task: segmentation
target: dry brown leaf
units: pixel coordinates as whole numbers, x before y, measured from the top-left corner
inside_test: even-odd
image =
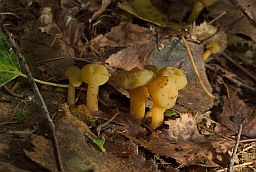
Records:
[[[66,113],[64,117],[56,124],[56,134],[59,141],[59,146],[65,171],[87,171],[91,170],[96,171],[118,171],[122,168],[122,171],[158,171],[156,166],[152,160],[146,160],[142,155],[134,153],[132,158],[128,157],[124,157],[114,154],[119,150],[123,148],[121,147],[114,148],[110,146],[105,153],[100,152],[98,149],[94,148],[92,144],[88,143],[85,138],[85,134],[92,134],[87,125],[71,115],[67,107],[63,107]],[[36,162],[46,168],[52,171],[56,171],[56,166],[52,146],[50,140],[42,136],[32,135],[31,139],[34,146],[34,151],[25,151],[25,153],[31,160]],[[131,145],[128,141],[126,145]],[[135,150],[132,147],[131,150]]]
[[[187,113],[183,113],[185,114],[180,114],[180,118],[179,118],[175,120],[170,120],[163,122],[169,126],[168,133],[171,138],[181,141],[183,140],[186,141],[195,139],[200,138],[200,135],[197,128],[196,122],[191,114]]]
[[[136,46],[149,43],[153,40],[154,40],[154,36],[146,29],[143,28],[138,25],[127,22],[123,22],[118,26],[112,28],[110,32],[104,35],[99,35],[91,41],[92,45],[95,50],[99,50],[100,48],[109,47],[119,47],[123,48],[131,46]]]
[[[179,163],[181,167],[192,165],[198,165],[208,167],[226,166],[228,162],[229,158],[228,150],[234,143],[219,137],[213,137],[215,136],[208,137],[199,134],[195,121],[191,115],[192,114],[182,114],[180,118],[172,121],[170,120],[165,123],[169,125],[169,129],[153,132],[151,136],[146,140],[140,140],[133,137],[125,133],[122,133],[131,140],[149,150],[155,154],[162,156],[173,158]]]
[[[179,95],[177,100],[177,104],[173,108],[183,112],[203,112],[209,109],[213,106],[213,99],[208,96],[203,90],[199,82],[187,53],[187,51],[181,41],[177,39],[173,39],[172,41],[160,41],[158,44],[162,46],[160,50],[154,49],[149,58],[148,63],[153,64],[161,68],[168,66],[175,66],[181,69],[186,76],[188,83],[185,88],[179,91]],[[197,44],[191,42],[187,42],[194,57],[195,63],[200,75],[202,80],[206,86],[206,87],[211,93],[212,89],[208,81],[207,76],[205,72],[205,64],[203,58],[203,47]]]
[[[242,17],[241,13],[230,1],[224,0],[226,1],[217,1],[217,3],[213,6],[208,8],[209,12],[210,12],[209,15],[214,18],[215,18],[224,12],[226,12],[227,13],[215,22],[216,23],[222,27],[224,27],[228,25]],[[238,22],[234,25],[233,25],[228,29],[227,30],[228,33],[236,33],[243,34],[249,36],[252,40],[256,41],[256,30],[246,18],[244,18]]]
[[[250,137],[256,138],[256,128],[255,130],[256,124],[256,112],[255,108],[250,107],[245,104],[243,100],[239,99],[236,92],[235,93],[233,89],[229,90],[230,94],[230,96],[224,98],[224,104],[222,113],[216,115],[217,122],[221,123],[220,124],[225,126],[225,127],[217,126],[215,129],[216,132],[219,132],[223,134],[235,134],[238,130],[239,127],[241,123],[243,124],[242,131],[242,135],[244,135]],[[232,131],[228,131],[224,128],[226,127]]]

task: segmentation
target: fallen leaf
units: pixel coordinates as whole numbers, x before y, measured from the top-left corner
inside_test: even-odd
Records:
[[[188,113],[183,113],[185,114],[180,114],[180,118],[179,118],[175,120],[170,120],[163,122],[169,126],[168,133],[171,138],[181,141],[184,140],[193,140],[200,137],[200,135],[198,131],[196,122],[192,116],[192,115]]]
[[[177,23],[169,21],[167,15],[158,10],[151,2],[152,1],[144,0],[133,0],[131,1],[125,1],[121,3],[118,3],[118,7],[137,17],[141,19],[155,24],[159,26],[165,26],[167,25],[175,27],[179,27],[179,25]]]
[[[179,167],[194,165],[198,165],[207,167],[211,167],[226,166],[230,158],[228,152],[227,152],[234,143],[222,138],[213,136],[206,136],[200,135],[197,128],[196,123],[191,114],[181,114],[181,118],[177,118],[176,120],[170,120],[164,123],[169,124],[169,129],[165,129],[160,131],[153,132],[151,136],[146,140],[142,140],[132,137],[125,133],[123,133],[126,137],[150,151],[155,154],[169,158],[174,158],[180,165]]]
[[[161,50],[154,49],[149,58],[147,63],[155,65],[161,68],[168,66],[175,66],[181,69],[181,70],[186,76],[188,83],[184,89],[180,90],[176,105],[175,104],[174,109],[178,109],[178,111],[183,112],[203,112],[209,109],[213,106],[213,99],[208,96],[203,90],[199,82],[185,48],[183,44],[180,40],[174,38],[172,41],[159,41],[159,45],[161,45]],[[201,78],[209,92],[212,92],[212,89],[207,77],[205,70],[205,64],[203,58],[203,47],[197,44],[188,41],[188,45],[193,55],[195,62],[195,64],[199,72]]]
[[[242,17],[241,12],[229,1],[217,1],[217,3],[215,5],[208,8],[209,12],[209,15],[213,18],[215,18],[224,12],[226,12],[226,14],[214,22],[222,27],[225,27],[234,22]],[[235,24],[231,26],[230,27],[230,28],[225,31],[228,33],[230,33],[243,34],[248,36],[255,41],[256,41],[256,30],[246,18],[243,18],[243,19],[239,21]]]
[[[256,138],[256,134],[255,130],[256,124],[256,109],[245,104],[243,100],[239,99],[236,92],[233,89],[229,90],[230,96],[228,97],[224,97],[224,102],[223,109],[222,113],[216,115],[217,122],[233,131],[228,131],[224,128],[218,125],[215,129],[216,132],[219,132],[223,134],[233,134],[237,133],[239,127],[242,122],[242,135],[248,136],[249,137]]]
[[[114,154],[116,152],[115,147],[111,147],[111,149],[106,148],[106,152],[104,153],[94,148],[92,144],[87,143],[85,138],[85,134],[92,134],[87,125],[70,114],[67,107],[63,107],[66,113],[64,117],[59,121],[55,124],[56,128],[56,134],[59,142],[59,146],[65,171],[86,171],[90,170],[97,171],[118,171],[122,168],[122,171],[158,171],[156,166],[152,160],[146,160],[143,156],[139,154],[132,158],[128,157],[124,158]],[[52,171],[56,171],[56,166],[52,146],[50,140],[42,136],[32,135],[31,140],[34,147],[34,151],[25,151],[26,156],[30,158],[31,160]]]
[[[150,32],[150,31],[145,28],[140,27],[139,25],[133,24],[129,22],[123,22],[117,26],[112,28],[110,32],[109,32],[104,35],[101,34],[92,40],[91,41],[92,45],[95,50],[99,50],[100,48],[109,47],[119,47],[123,48],[132,46],[136,46],[149,43],[156,39],[154,37]]]

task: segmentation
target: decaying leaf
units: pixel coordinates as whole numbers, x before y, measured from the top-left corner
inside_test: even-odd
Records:
[[[171,41],[160,41],[159,44],[163,47],[159,50],[155,49],[154,50],[149,58],[148,63],[155,65],[161,68],[168,66],[175,66],[181,69],[186,76],[188,83],[185,88],[179,91],[179,95],[177,100],[177,104],[173,107],[182,112],[201,112],[205,111],[209,109],[213,106],[213,99],[208,96],[203,90],[199,83],[186,50],[182,42],[176,38]],[[205,67],[203,57],[203,47],[197,44],[190,42],[188,42],[189,47],[191,50],[194,57],[195,63],[201,77],[208,90],[211,92],[212,89],[208,81],[205,71]]]
[[[251,107],[250,107],[244,103],[244,101],[240,99],[234,91],[230,91],[230,96],[224,98],[224,104],[222,113],[218,114],[216,118],[218,122],[222,125],[226,126],[227,128],[231,130],[232,131],[229,131],[223,127],[219,126],[216,127],[215,131],[219,132],[223,134],[227,133],[228,134],[233,134],[237,133],[240,124],[242,123],[243,127],[242,128],[242,135],[248,136],[249,137],[256,138],[256,134],[255,130],[256,124],[256,112],[255,108]]]
[[[69,46],[67,38],[63,37],[63,35],[59,27],[55,23],[51,23],[46,25],[45,23],[41,23],[40,20],[31,20],[28,22],[24,23],[23,27],[27,28],[26,29],[21,37],[20,42],[20,46],[23,51],[22,52],[26,58],[29,66],[30,66],[32,73],[36,73],[37,69],[36,68],[38,63],[42,62],[48,67],[46,71],[49,75],[58,77],[60,79],[66,78],[65,74],[65,70],[67,66],[74,65],[74,60],[70,58],[75,56],[74,49]],[[41,15],[45,16],[45,13]],[[62,66],[61,68],[58,66]]]
[[[151,33],[136,25],[129,23],[122,23],[121,25],[114,28],[110,32],[105,35],[100,35],[93,40],[92,41],[94,49],[98,50],[107,46],[114,47],[123,47],[118,52],[111,55],[109,57],[105,62],[109,67],[130,70],[135,67],[139,66],[143,66],[146,64],[152,64],[162,68],[168,66],[175,66],[180,68],[185,74],[189,84],[179,93],[178,104],[183,106],[176,105],[175,108],[182,112],[188,111],[196,112],[200,111],[201,112],[205,111],[211,108],[213,104],[213,99],[209,98],[207,94],[204,92],[199,83],[191,63],[188,57],[187,52],[182,42],[177,39],[174,39],[169,41],[163,40],[159,40],[160,49],[157,49],[155,38]],[[193,43],[189,43],[190,48],[194,56],[195,62],[201,77],[207,88],[211,93],[211,87],[206,76],[203,58],[203,47]]]
[[[131,158],[129,157],[121,157],[113,153],[117,152],[115,147],[106,147],[106,152],[104,153],[95,148],[85,140],[85,134],[92,134],[86,124],[71,115],[67,107],[63,107],[66,113],[64,117],[56,124],[56,134],[58,138],[60,150],[65,171],[86,171],[90,170],[97,171],[118,171],[122,168],[122,171],[158,171],[156,166],[152,160],[146,160],[142,155],[138,154]],[[42,136],[32,135],[31,139],[34,146],[34,151],[25,151],[25,153],[31,160],[36,162],[46,168],[52,171],[56,171],[55,162],[52,146],[49,139]]]
[[[226,12],[227,13],[215,22],[215,23],[223,27],[227,26],[233,22],[237,21],[237,23],[231,26],[230,27],[230,28],[226,30],[229,33],[243,34],[249,36],[252,40],[256,41],[256,30],[246,18],[243,18],[242,20],[238,21],[236,20],[241,19],[241,18],[242,16],[239,10],[229,1],[217,1],[217,3],[213,6],[208,8],[209,12],[209,15],[214,18],[215,18],[224,12]]]
[[[176,27],[177,26],[178,28],[178,24],[174,23],[175,22],[170,22],[166,14],[164,14],[155,7],[151,2],[152,1],[144,0],[134,0],[130,1],[125,1],[121,3],[118,4],[118,7],[137,17],[141,19],[155,24],[160,26],[164,26],[168,25]]]
[[[227,152],[233,142],[223,139],[219,137],[211,137],[200,135],[197,128],[196,123],[191,114],[182,114],[181,117],[173,121],[170,120],[164,123],[169,124],[169,129],[161,131],[153,132],[148,140],[143,140],[137,139],[128,135],[123,134],[131,140],[149,150],[155,154],[162,156],[173,158],[180,164],[180,167],[192,165],[199,165],[209,167],[225,166],[229,160],[229,156]],[[221,142],[221,147],[219,146]]]

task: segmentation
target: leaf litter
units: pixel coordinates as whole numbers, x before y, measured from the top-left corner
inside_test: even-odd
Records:
[[[171,29],[162,29],[153,25],[149,26],[139,22],[131,23],[131,18],[128,14],[124,14],[116,7],[114,2],[106,1],[81,1],[80,4],[72,1],[63,1],[61,5],[66,9],[59,9],[60,4],[38,0],[34,1],[42,7],[35,12],[37,18],[28,12],[24,13],[16,11],[17,15],[28,17],[26,22],[18,24],[24,30],[21,35],[21,29],[13,32],[19,37],[20,45],[35,74],[39,75],[36,66],[41,65],[46,65],[46,74],[45,79],[61,80],[65,78],[64,73],[65,68],[76,63],[80,67],[84,65],[84,61],[98,62],[105,63],[110,69],[112,77],[108,87],[102,87],[105,94],[99,96],[105,100],[110,100],[114,105],[109,106],[107,102],[101,105],[100,112],[93,114],[96,120],[91,120],[91,115],[81,105],[86,101],[82,93],[78,100],[78,111],[64,107],[64,114],[54,119],[64,165],[66,171],[80,171],[85,170],[108,171],[150,171],[167,170],[168,168],[162,164],[157,164],[153,156],[158,156],[162,159],[171,158],[171,167],[185,168],[194,165],[206,167],[226,167],[231,157],[230,152],[236,141],[221,136],[232,136],[236,134],[238,125],[243,122],[243,135],[252,138],[256,137],[253,128],[255,123],[254,116],[255,110],[249,106],[234,93],[223,98],[223,110],[214,116],[217,122],[209,123],[211,116],[207,116],[207,127],[215,128],[205,136],[199,124],[204,123],[203,119],[196,122],[192,114],[201,114],[207,111],[213,111],[212,107],[220,106],[218,102],[208,97],[202,89],[196,76],[183,43],[179,37],[180,33],[185,35],[192,53],[201,78],[208,90],[217,92],[212,80],[217,73],[206,76],[205,63],[202,58],[204,47],[200,44],[214,34],[216,34],[213,39],[219,40],[223,51],[227,45],[226,33],[217,33],[219,29],[205,23],[198,26],[194,25],[188,31]],[[120,108],[120,99],[128,99],[117,91],[119,91],[112,82],[117,70],[129,70],[135,67],[143,66],[147,64],[153,64],[162,68],[169,65],[178,67],[185,73],[189,83],[186,88],[180,92],[177,103],[173,109],[178,112],[175,119],[167,117],[164,125],[155,131],[150,131],[129,115],[124,104]],[[31,134],[30,139],[35,149],[24,150],[26,155],[33,161],[45,168],[51,170],[56,170],[52,147],[48,137],[43,134]],[[241,33],[254,40],[254,30],[244,18],[235,28],[224,30],[228,33]],[[207,9],[210,15],[215,17],[229,8],[231,12],[237,12],[235,8],[229,4],[220,6],[218,4]],[[156,17],[156,22],[147,17],[137,15],[136,6],[132,14],[142,19],[161,26],[163,21]],[[220,28],[228,24],[229,14],[216,21]],[[118,115],[111,121],[107,123],[117,107],[125,111],[117,110]],[[116,22],[112,23],[108,21],[107,15],[115,17]],[[97,126],[102,126],[100,136],[95,135]],[[3,9],[11,10],[6,1]],[[190,8],[187,4],[182,16],[186,17],[185,12]],[[182,8],[183,3],[177,3],[177,7]],[[178,20],[181,24],[184,20],[179,16]],[[221,96],[226,94],[222,87]],[[160,14],[154,6],[155,14]],[[72,116],[77,113],[81,118]],[[26,4],[28,8],[32,8],[31,4]],[[253,13],[248,14],[253,20]],[[216,59],[210,59],[210,64]],[[52,99],[47,99],[49,105]],[[101,142],[103,137],[106,143]],[[106,149],[105,153],[99,151]],[[235,114],[229,114],[232,110]],[[208,33],[210,27],[212,32]],[[123,17],[118,16],[119,12]]]

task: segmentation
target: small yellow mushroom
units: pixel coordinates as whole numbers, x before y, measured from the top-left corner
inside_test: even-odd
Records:
[[[206,8],[216,3],[219,0],[195,0],[195,2],[193,6],[192,11],[188,19],[188,24],[190,24],[197,20],[198,17],[204,8]]]
[[[204,58],[205,61],[212,53],[216,53],[220,52],[221,48],[220,46],[216,41],[213,40],[209,41],[206,45],[206,51],[205,51],[203,56]]]
[[[79,67],[74,66],[70,66],[66,68],[65,74],[68,78],[69,80],[68,90],[67,99],[67,104],[71,107],[75,106],[75,87],[79,87],[82,83],[80,76],[81,74],[81,69],[77,68]]]
[[[174,67],[165,67],[157,72],[157,76],[158,78],[151,82],[148,88],[149,93],[152,98],[153,102],[153,106],[149,112],[148,111],[145,118],[150,117],[152,118],[150,126],[153,129],[157,128],[157,127],[161,126],[164,120],[164,113],[166,109],[168,109],[172,108],[175,104],[176,100],[178,96],[178,90],[180,90],[184,88],[187,84],[187,80],[184,74],[178,68]]]
[[[135,116],[141,122],[143,117],[144,119],[145,111],[145,105],[148,95],[147,87],[146,87],[155,77],[154,73],[152,71],[137,67],[129,71],[122,71],[118,73],[117,74],[115,80],[116,85],[121,88],[123,88],[129,90],[130,102],[130,114]]]
[[[97,111],[98,111],[98,96],[99,86],[105,84],[109,79],[110,75],[106,67],[102,65],[98,64],[87,64],[82,68],[81,75],[81,80],[86,83],[88,84],[86,102],[86,106],[92,114],[93,113]]]
[[[153,130],[154,129],[160,126],[161,126],[164,120],[164,113],[166,109],[168,109],[172,108],[175,104],[176,100],[178,96],[178,92],[174,79],[169,76],[160,76],[149,84],[148,89],[149,93],[152,98],[153,102],[153,105],[150,112],[146,112],[151,114],[146,116],[152,116],[152,120],[150,126]]]

